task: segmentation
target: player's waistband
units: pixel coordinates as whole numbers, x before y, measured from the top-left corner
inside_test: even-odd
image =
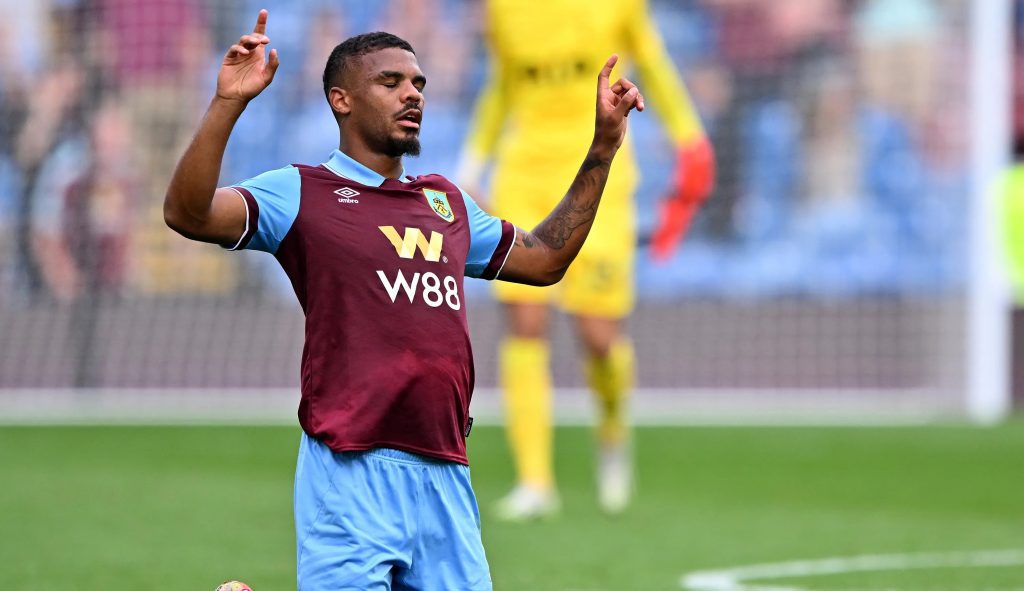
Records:
[[[401,450],[394,447],[385,447],[388,443],[381,443],[376,447],[366,448],[357,444],[351,444],[350,449],[334,450],[329,447],[326,442],[303,431],[301,437],[300,453],[313,454],[325,458],[334,455],[338,460],[342,457],[355,458],[369,458],[423,466],[430,465],[467,465],[467,461],[462,461],[458,458],[439,457],[410,451]]]
[[[425,465],[452,464],[453,462],[391,448],[380,447],[360,452],[345,452],[353,454],[360,454],[385,460],[417,465]]]

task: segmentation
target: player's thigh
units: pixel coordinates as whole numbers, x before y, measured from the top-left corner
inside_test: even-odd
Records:
[[[391,589],[393,573],[412,563],[407,541],[413,537],[410,524],[414,523],[415,478],[408,478],[398,469],[371,461],[365,453],[333,453],[323,444],[303,434],[295,480],[295,517],[297,548],[297,575],[299,591],[373,590],[384,591]]]
[[[574,322],[577,335],[589,355],[601,358],[606,358],[615,344],[622,339],[622,320],[616,317],[584,315],[574,315]]]
[[[511,336],[526,339],[542,339],[547,337],[550,317],[550,306],[543,304],[517,302],[515,303],[507,303],[503,305],[507,333]]]
[[[635,291],[633,277],[633,267],[634,247],[627,250],[613,253],[602,251],[591,253],[581,253],[570,268],[562,282],[562,287],[558,304],[563,311],[572,315],[613,319],[621,319],[626,317],[632,312],[635,301]]]
[[[471,484],[468,466],[451,463],[438,463],[427,470],[419,499],[418,514],[420,529],[413,555],[412,568],[396,574],[393,589],[397,591],[445,591],[457,589],[464,591],[490,591],[492,586],[489,568],[482,542],[479,510]]]

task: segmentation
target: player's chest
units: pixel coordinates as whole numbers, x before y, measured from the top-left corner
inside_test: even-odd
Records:
[[[458,208],[453,195],[433,189],[413,188],[386,191],[360,185],[333,183],[304,192],[296,225],[307,260],[316,260],[336,268],[341,273],[349,272],[403,269],[413,272],[430,272],[461,276],[469,246],[469,231],[463,208]]]

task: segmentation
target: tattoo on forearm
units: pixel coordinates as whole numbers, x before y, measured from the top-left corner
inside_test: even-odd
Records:
[[[610,167],[610,161],[605,161],[588,155],[582,164],[578,174],[584,174],[595,168],[603,165],[606,167]]]
[[[534,229],[533,236],[552,249],[559,250],[565,247],[576,229],[593,222],[602,191],[607,179],[610,166],[610,161],[588,156],[584,161],[566,196],[549,216]]]

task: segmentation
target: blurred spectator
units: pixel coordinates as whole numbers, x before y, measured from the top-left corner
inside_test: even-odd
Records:
[[[0,10],[5,16],[0,22],[0,50],[5,59],[0,62],[0,89],[5,92],[12,87],[23,88],[29,84],[31,78],[42,69],[48,56],[52,40],[48,34],[49,17],[48,2],[26,2],[22,0],[0,0]]]
[[[220,253],[171,239],[163,223],[162,197],[174,163],[188,140],[197,113],[201,113],[210,71],[208,66],[212,50],[205,3],[198,0],[97,0],[99,53],[108,87],[117,90],[138,141],[135,145],[142,171],[140,231],[136,245],[142,258],[139,280],[144,291],[155,293],[185,291],[224,293],[234,289],[237,277],[236,263]],[[171,46],[160,43],[173,37]]]
[[[736,208],[748,190],[760,191],[755,198],[769,201],[749,204],[745,215],[785,216],[786,200],[792,198],[793,171],[780,169],[778,177],[772,175],[776,164],[794,162],[791,148],[776,152],[772,135],[798,133],[798,114],[793,112],[792,88],[803,76],[802,71],[821,60],[833,59],[838,51],[844,26],[842,6],[837,0],[784,0],[768,3],[751,0],[707,0],[718,27],[718,53],[722,66],[731,76],[728,107],[712,130],[716,147],[723,156],[716,196],[708,203],[710,233],[720,239],[735,238],[737,233]],[[774,226],[775,221],[754,221],[755,226]],[[757,171],[766,172],[772,178],[758,178]]]
[[[92,387],[99,383],[95,358],[95,340],[97,318],[102,305],[122,292],[127,276],[130,235],[135,225],[139,182],[131,159],[133,140],[130,126],[119,104],[108,102],[101,106],[92,117],[86,134],[64,141],[44,166],[32,202],[32,248],[48,293],[61,303],[72,307],[70,319],[70,358],[75,360],[75,387]]]
[[[30,89],[45,65],[49,47],[49,39],[47,33],[48,13],[43,3],[32,2],[26,3],[19,0],[0,0],[0,10],[5,16],[0,22],[0,55],[5,56],[0,62],[0,129],[5,130],[0,136],[0,158],[13,155],[15,141],[25,119]]]
[[[15,279],[16,267],[14,263],[16,256],[15,242],[18,201],[18,197],[21,184],[20,171],[9,158],[0,154],[0,307],[2,307],[11,296],[15,289],[16,283]]]
[[[196,113],[205,85],[203,78],[211,49],[204,10],[198,0],[99,0],[99,19],[100,55],[108,82],[119,91],[139,142],[140,154],[153,199],[160,196],[169,176],[168,162],[173,162]],[[168,35],[174,35],[173,50],[157,50],[154,43]]]
[[[907,117],[912,125],[921,125],[929,112],[935,105],[934,95],[937,89],[935,79],[940,35],[938,10],[931,0],[867,0],[856,16],[856,34],[859,66],[868,100],[881,108]]]
[[[82,132],[84,113],[86,109],[83,89],[84,73],[82,64],[66,57],[32,81],[28,91],[33,100],[27,102],[23,125],[19,128],[13,148],[13,159],[21,173],[22,182],[16,202],[17,212],[15,222],[15,248],[17,255],[15,272],[23,275],[30,290],[33,291],[41,286],[39,270],[31,248],[30,221],[36,187],[42,182],[44,165],[58,148]]]
[[[23,167],[30,170],[37,166],[47,155],[50,150],[63,138],[77,133],[81,128],[81,118],[85,108],[83,91],[84,71],[82,64],[67,60],[42,74],[30,91],[32,97],[25,122],[18,137],[16,149],[16,158]]]
[[[69,139],[56,151],[44,169],[33,197],[32,227],[33,249],[49,292],[59,301],[70,302],[84,295],[90,297],[121,292],[126,279],[129,239],[136,217],[139,181],[131,155],[131,147],[134,143],[130,128],[123,111],[117,103],[107,102],[94,114],[85,137]]]
[[[965,4],[949,8],[941,15],[937,3],[926,0],[872,0],[864,4],[857,16],[855,31],[858,62],[864,82],[864,113],[861,132],[865,139],[864,190],[878,217],[874,225],[885,228],[889,261],[893,268],[889,289],[911,289],[941,281],[950,270],[945,262],[956,256],[949,236],[964,236],[963,222],[967,191],[966,93],[948,90],[963,87],[968,69],[963,35],[955,35],[946,26],[947,22],[968,17]]]

